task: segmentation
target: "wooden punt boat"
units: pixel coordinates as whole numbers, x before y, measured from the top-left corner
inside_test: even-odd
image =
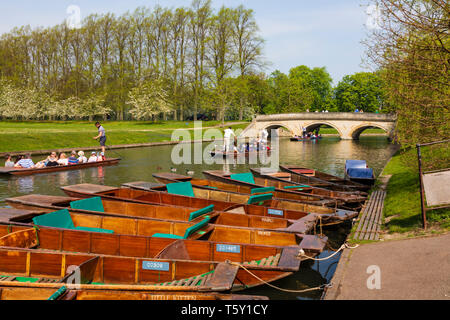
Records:
[[[143,261],[158,263],[170,262],[173,266],[172,271],[177,268],[186,268],[185,273],[199,265],[192,265],[182,262],[219,264],[224,261],[230,261],[244,267],[258,276],[256,278],[242,268],[237,272],[237,280],[233,284],[232,290],[238,290],[259,285],[265,281],[270,282],[287,276],[299,270],[300,260],[296,257],[303,246],[292,246],[288,247],[221,243],[163,238],[94,233],[85,231],[41,227],[37,228],[32,228],[21,226],[0,226],[0,248],[39,248],[30,252],[48,252],[66,254],[72,253],[110,258],[114,261],[124,261],[129,263],[129,267],[125,266],[122,270],[134,272],[134,276],[128,275],[128,279],[138,279],[138,266]],[[307,251],[307,255],[314,256],[323,250],[325,243],[322,239],[318,239],[313,236],[309,236],[309,248],[315,248]],[[0,261],[0,286],[3,273]],[[131,268],[131,261],[135,261],[136,268]],[[116,283],[120,284],[119,280],[115,279]],[[135,284],[142,284],[135,280]],[[31,259],[32,264],[37,263]]]
[[[240,214],[255,215],[267,217],[277,217],[296,220],[312,213],[319,214],[324,226],[332,224],[342,223],[349,220],[358,215],[357,211],[352,211],[341,209],[337,209],[324,206],[316,206],[294,201],[284,201],[277,199],[269,199],[255,205],[248,205],[250,197],[248,194],[244,194],[208,188],[192,188],[194,197],[184,195],[167,193],[166,187],[156,186],[152,183],[142,182],[130,182],[123,184],[123,188],[102,192],[102,187],[97,188],[95,185],[83,185],[63,187],[62,189],[69,195],[81,197],[91,197],[95,195],[111,199],[134,201],[142,201],[175,205],[182,205],[190,207],[199,208],[210,205],[214,205],[217,210]]]
[[[151,189],[156,190],[163,188],[165,184],[177,182],[191,182],[194,188],[213,189],[221,190],[230,192],[234,192],[248,194],[256,194],[260,188],[254,188],[244,185],[237,185],[226,183],[219,181],[203,179],[198,179],[188,176],[181,175],[172,173],[154,173],[153,177],[162,184],[153,184]],[[302,201],[303,195],[297,193],[291,192],[278,192],[272,188],[270,192],[274,194],[274,198],[282,200],[283,199],[289,200]],[[360,194],[365,197],[367,195],[358,191],[353,190],[354,191],[351,193]],[[292,177],[292,181],[296,182],[296,177]],[[263,190],[270,190],[265,188]]]
[[[211,292],[226,292],[246,289],[247,284],[252,287],[288,276],[299,267],[300,261],[288,261],[295,262],[295,266],[290,265],[284,266],[284,257],[277,257],[279,261],[271,261],[275,267],[266,262],[255,267],[251,265],[244,266],[258,277],[252,275],[242,268],[241,264],[228,261],[223,262],[187,260],[164,258],[146,258],[122,257],[81,253],[65,253],[31,249],[16,249],[2,247],[0,251],[0,283],[5,286],[14,283],[26,282],[29,287],[31,282],[38,287],[42,283],[46,284],[69,285],[74,282],[80,285],[80,289],[101,290],[151,291],[156,292],[163,290],[172,291]]]
[[[43,227],[32,228],[28,225],[0,224],[0,247],[27,248],[36,248],[61,252],[79,252],[92,254],[118,256],[145,258],[166,257],[164,258],[210,261],[223,261],[228,260],[245,264],[250,264],[246,261],[257,261],[271,256],[280,257],[285,254],[295,256],[301,249],[310,257],[315,256],[323,251],[327,241],[327,237],[320,237],[312,235],[305,235],[298,246],[288,246],[293,250],[284,251],[287,247],[277,246],[230,243],[195,240],[185,240],[144,236],[96,233],[80,230],[72,230],[59,228]],[[28,212],[22,210],[23,216]]]
[[[345,168],[345,177],[351,181],[371,187],[375,182],[376,179],[372,168],[368,168],[367,164],[365,160],[347,160]]]
[[[218,181],[230,184],[246,186],[252,188],[258,188],[275,187],[277,192],[289,193],[305,195],[321,199],[325,199],[329,201],[333,201],[335,207],[342,207],[347,208],[347,204],[354,202],[358,204],[363,201],[361,197],[350,194],[344,194],[324,189],[312,188],[309,186],[304,186],[281,180],[276,180],[268,176],[254,176],[250,171],[249,173],[237,174],[228,173],[223,171],[214,170],[212,171],[204,171],[203,173],[208,180]]]
[[[0,301],[7,300],[17,301],[30,300],[48,300],[53,296],[53,300],[84,301],[94,300],[99,301],[113,300],[162,301],[180,300],[183,301],[197,300],[204,301],[239,301],[246,300],[250,301],[257,300],[270,300],[265,296],[245,295],[217,293],[188,292],[155,291],[109,290],[104,290],[96,289],[96,290],[69,288],[62,284],[42,284],[38,286],[31,284],[18,283],[9,281],[9,285],[3,285],[0,280]],[[54,293],[60,289],[61,294],[56,297]]]
[[[350,181],[350,180],[342,178],[316,170],[298,166],[292,165],[280,165],[280,170],[291,174],[291,180],[299,183],[310,184],[317,184],[317,186],[325,187],[330,189],[335,188],[343,188],[340,190],[367,190],[370,188],[368,186]]]
[[[145,203],[136,203],[123,201],[103,199],[99,197],[82,200],[70,197],[50,196],[33,194],[11,198],[4,200],[10,205],[18,209],[43,210],[50,212],[66,209],[70,212],[77,213],[108,216],[142,219],[153,221],[179,221],[196,223],[202,221],[206,215],[210,218],[209,223],[213,225],[248,228],[262,230],[305,234],[310,232],[319,223],[319,216],[316,214],[308,214],[303,217],[296,220],[273,217],[269,218],[263,216],[231,213],[227,212],[214,211],[214,205],[200,209],[170,205]],[[320,218],[325,224],[327,220],[333,220],[332,216],[322,215]]]
[[[212,188],[230,192],[248,194],[255,194],[261,192],[254,192],[261,188],[261,186],[250,185],[246,184],[232,184],[227,181],[223,181],[218,179],[198,179],[173,173],[154,173],[153,176],[157,181],[162,183],[164,185],[153,184],[151,190],[156,190],[160,187],[164,187],[165,184],[176,182],[191,182],[196,187],[206,187],[213,183]],[[301,192],[295,192],[288,190],[271,190],[271,192],[277,200],[290,200],[310,204],[314,206],[336,206],[337,203],[335,199],[323,199],[323,197]],[[308,191],[312,190],[311,187],[305,187],[301,190]],[[149,182],[145,182],[146,186],[150,184]],[[209,176],[204,171],[205,176]]]
[[[36,168],[28,168],[30,169],[22,168],[10,168],[0,167],[0,175],[9,175],[22,176],[38,174],[64,171],[85,169],[94,167],[107,166],[117,165],[121,159],[117,158],[109,158],[103,161],[71,165],[65,165],[52,167]]]
[[[34,213],[25,212],[25,216],[21,216],[19,211],[14,217],[10,217],[8,221],[2,221],[3,224],[14,224],[32,226],[35,224],[42,226],[61,228],[77,231],[87,231],[100,233],[152,237],[158,237],[180,239],[199,240],[213,242],[281,246],[297,246],[302,242],[304,238],[308,239],[307,235],[280,231],[269,231],[250,228],[224,226],[209,224],[209,218],[205,218],[199,222],[161,221],[123,217],[76,213],[70,212],[66,209],[61,211],[48,208],[34,208]],[[35,213],[39,209],[48,213],[52,213],[52,219],[51,223],[41,223],[42,219],[42,213]]]
[[[304,184],[299,182],[293,181],[292,177],[290,173],[282,172],[264,172],[262,168],[250,168],[251,171],[255,178],[265,179],[263,180],[269,180],[264,182],[265,185],[273,186],[280,189],[293,187],[298,186],[304,186]],[[361,193],[357,191],[349,192],[351,191],[340,191],[330,190],[323,188],[313,187],[310,192],[314,194],[321,195],[332,198],[333,199],[340,200],[347,204],[352,203],[362,203],[367,199],[367,195],[361,195]]]

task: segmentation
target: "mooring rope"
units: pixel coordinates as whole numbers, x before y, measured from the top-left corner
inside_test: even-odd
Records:
[[[300,250],[298,255],[297,257],[307,260],[320,261],[324,261],[328,260],[336,255],[341,251],[347,248],[348,249],[355,249],[360,246],[358,245],[357,245],[353,247],[350,246],[346,243],[344,243],[341,247],[332,254],[330,256],[323,258],[313,258],[306,255],[302,249]]]
[[[264,280],[259,277],[241,264],[236,262],[227,261],[229,264],[237,266],[241,268],[254,277],[258,280],[271,287],[277,290],[285,292],[294,293],[304,293],[313,291],[320,290],[331,287],[332,285],[331,283],[327,284],[324,284],[320,286],[301,290],[294,290],[281,288],[271,284]],[[358,245],[351,247],[345,242],[338,250],[331,255],[325,258],[313,258],[306,255],[303,250],[300,251],[298,257],[300,257],[316,261],[322,261],[327,260],[331,258],[344,249],[354,249],[360,246]]]
[[[234,265],[240,267],[258,280],[271,287],[277,290],[285,292],[294,293],[302,293],[319,290],[322,290],[328,287],[330,287],[330,284],[324,284],[320,286],[312,288],[310,288],[302,290],[298,290],[284,289],[271,284],[264,280],[260,278],[255,274],[253,273],[240,263],[228,261],[231,265]]]

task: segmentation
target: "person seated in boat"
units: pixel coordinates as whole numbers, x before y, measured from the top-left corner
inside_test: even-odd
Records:
[[[24,156],[22,155],[16,155],[15,158],[14,163],[17,164],[20,160],[24,158]]]
[[[52,152],[48,158],[46,159],[45,166],[48,167],[55,167],[59,165],[58,160],[57,154],[56,152]]]
[[[68,159],[68,164],[71,165],[75,165],[79,163],[77,156],[77,154],[75,150],[71,152],[71,156]]]
[[[57,161],[59,165],[68,165],[68,159],[66,154],[65,153],[62,153],[59,155],[59,159]]]
[[[106,159],[105,155],[102,151],[100,154],[101,155],[97,157],[97,161],[105,161]]]
[[[79,151],[78,154],[79,158],[78,159],[78,163],[87,163],[88,161],[87,157],[85,157],[85,155],[83,151]]]
[[[31,154],[27,153],[29,154],[24,155],[26,156],[24,157],[17,162],[14,167],[19,168],[33,168],[35,165],[31,158]]]
[[[47,167],[58,166],[56,152],[52,152],[46,159],[40,161],[35,164],[35,168],[42,168]]]
[[[10,168],[14,167],[15,163],[12,160],[12,156],[10,154],[6,154],[5,157],[5,167]]]
[[[88,163],[97,162],[97,156],[95,151],[94,150],[91,154],[90,158],[88,159]]]

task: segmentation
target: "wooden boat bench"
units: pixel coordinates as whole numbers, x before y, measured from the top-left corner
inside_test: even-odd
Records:
[[[188,228],[185,232],[184,236],[182,236],[171,234],[156,233],[152,235],[152,237],[159,238],[180,239],[189,239],[187,238],[194,240],[204,236],[205,233],[208,232],[212,231],[215,227],[211,226],[205,230],[199,230],[201,229],[206,226],[207,226],[210,220],[210,217],[205,217],[204,220]]]
[[[59,228],[91,232],[106,233],[112,234],[115,231],[98,228],[94,228],[79,226],[75,227],[69,212],[68,209],[64,209],[58,211],[38,216],[32,219],[34,224],[38,226],[52,227]]]
[[[43,277],[39,278],[22,277],[18,276],[0,276],[0,283],[3,282],[14,282],[12,281],[23,282],[42,283],[60,283],[62,279],[48,278]]]

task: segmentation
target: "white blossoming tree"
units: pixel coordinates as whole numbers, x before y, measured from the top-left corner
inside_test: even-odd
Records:
[[[162,82],[158,80],[146,81],[143,85],[142,85],[131,90],[128,96],[129,99],[127,103],[132,107],[129,112],[133,117],[134,119],[141,120],[152,118],[157,115],[163,113],[167,113],[173,111],[174,107],[171,101],[169,101],[167,92],[163,86]]]

